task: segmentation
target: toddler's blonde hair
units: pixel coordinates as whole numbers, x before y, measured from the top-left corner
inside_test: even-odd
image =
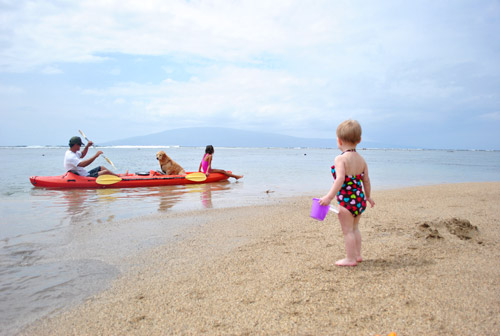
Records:
[[[362,132],[361,127],[358,121],[354,120],[346,120],[340,124],[337,128],[336,134],[338,138],[345,142],[348,142],[354,144],[358,144],[361,140],[361,136]]]

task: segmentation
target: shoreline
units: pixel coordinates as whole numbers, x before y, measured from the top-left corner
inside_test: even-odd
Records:
[[[90,298],[78,306],[41,320],[21,331],[20,335],[87,334],[264,334],[331,334],[382,335],[394,331],[401,335],[424,334],[475,334],[500,332],[500,324],[495,320],[500,312],[500,239],[499,217],[495,213],[500,197],[500,182],[432,185],[375,191],[373,196],[377,205],[363,214],[360,225],[363,241],[364,262],[354,268],[344,269],[333,265],[336,259],[344,257],[343,238],[336,218],[331,212],[322,223],[309,217],[312,196],[284,198],[267,205],[216,209],[173,214],[178,217],[203,216],[203,223],[191,226],[175,242],[152,249],[131,258],[130,262],[136,265],[113,282],[111,288]],[[479,200],[477,207],[469,206],[472,196]]]

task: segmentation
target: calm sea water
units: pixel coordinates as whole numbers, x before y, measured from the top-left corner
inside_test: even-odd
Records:
[[[332,180],[329,168],[339,151],[335,149],[217,148],[212,166],[246,175],[242,180],[201,185],[122,189],[76,190],[54,190],[35,188],[28,182],[31,175],[61,175],[63,171],[62,162],[66,148],[0,148],[0,210],[0,334],[13,334],[28,323],[57,309],[63,309],[106,287],[110,280],[124,270],[124,261],[126,257],[141,250],[167,241],[192,224],[171,218],[164,220],[147,220],[164,214],[196,209],[220,208],[269,203],[283,197],[307,194],[321,196],[329,190]],[[385,150],[359,150],[368,163],[374,190],[411,186],[474,181],[500,181],[500,152],[467,151]],[[159,168],[155,155],[160,148],[104,148],[105,153],[114,163],[119,173],[155,170]],[[205,148],[179,148],[162,148],[188,171],[196,171]],[[100,158],[91,167],[108,164]]]

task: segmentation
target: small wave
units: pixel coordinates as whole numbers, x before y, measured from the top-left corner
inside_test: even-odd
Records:
[[[27,189],[16,186],[9,185],[5,186],[4,186],[6,190],[3,191],[0,195],[8,197],[11,197],[17,195],[23,194],[27,191],[25,190]]]
[[[101,148],[108,148],[127,149],[132,149],[136,148],[138,149],[145,148],[143,149],[156,148],[179,148],[182,146],[177,146],[167,145],[169,146],[161,145],[117,145],[115,146],[101,146]]]

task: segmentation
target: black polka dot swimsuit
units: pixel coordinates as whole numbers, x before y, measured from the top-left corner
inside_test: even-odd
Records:
[[[366,208],[366,198],[363,189],[362,182],[362,177],[364,176],[364,172],[357,175],[345,176],[345,181],[338,193],[336,197],[339,205],[345,208],[350,211],[353,216],[356,217],[364,212]],[[331,168],[332,174],[334,179],[336,179],[335,164]]]

